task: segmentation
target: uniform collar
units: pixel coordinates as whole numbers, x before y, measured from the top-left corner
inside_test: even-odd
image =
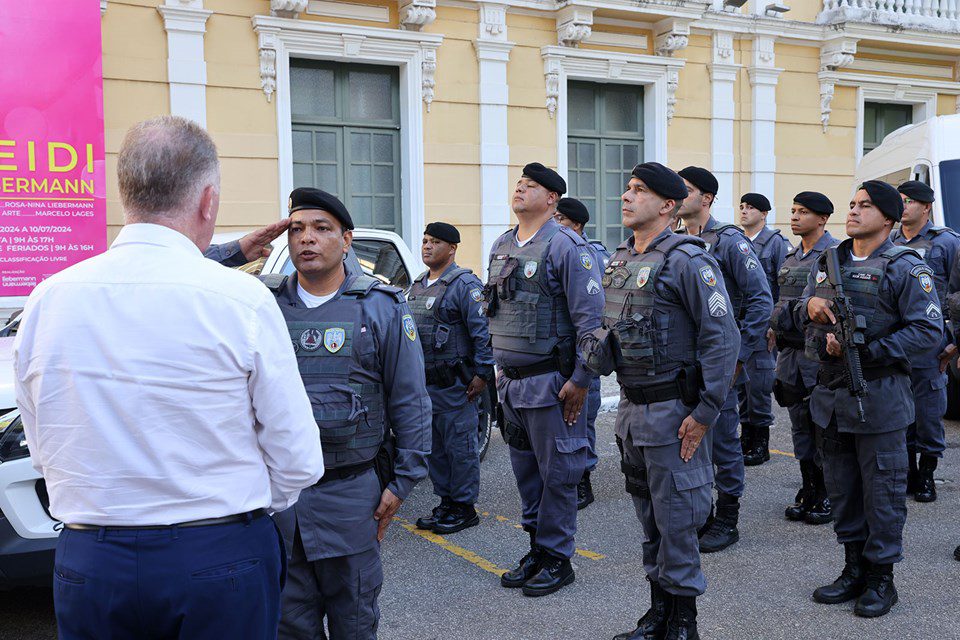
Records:
[[[131,223],[124,226],[112,244],[111,249],[125,245],[136,244],[143,244],[167,248],[185,252],[195,257],[202,257],[200,250],[191,240],[181,233],[167,226],[149,223]]]
[[[551,217],[536,231],[532,238],[528,240],[524,246],[528,246],[540,242],[544,235],[551,225],[558,227],[562,226]],[[517,234],[519,229],[519,224],[512,230],[511,239],[512,242],[518,242]]]
[[[459,267],[454,260],[440,275],[437,279],[438,280],[442,278],[450,272]],[[430,273],[429,268],[423,275],[420,279],[425,286],[430,279],[429,276]]]
[[[834,244],[835,240],[829,232],[830,231],[825,231],[825,232],[818,241],[814,245],[812,250],[822,252]]]
[[[303,301],[300,297],[298,291],[298,274],[295,270],[287,279],[285,287],[285,296],[289,305],[298,308],[307,308]],[[347,272],[346,277],[337,292],[331,300],[339,298],[350,283],[354,280],[356,276],[352,276]]]
[[[867,257],[869,258],[873,258],[894,245],[893,244],[889,237]],[[848,238],[841,242],[839,246],[845,254],[852,257],[852,246],[853,242],[852,238]]]
[[[717,220],[711,215],[701,230],[701,234],[714,228],[719,224]]]
[[[666,238],[675,234],[668,225],[661,233],[654,237],[648,245],[646,251],[649,251],[655,247]],[[635,254],[637,253],[634,248],[635,239],[632,234],[617,248],[625,248]]]

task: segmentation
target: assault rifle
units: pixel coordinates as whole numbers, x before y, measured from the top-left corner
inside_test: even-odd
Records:
[[[844,382],[851,396],[855,398],[858,408],[858,417],[861,423],[865,421],[862,399],[867,396],[866,382],[864,377],[859,348],[865,344],[866,317],[856,314],[852,305],[843,288],[838,252],[835,246],[825,251],[827,279],[835,290],[833,311],[837,321],[837,337],[842,347],[842,355],[844,367]]]

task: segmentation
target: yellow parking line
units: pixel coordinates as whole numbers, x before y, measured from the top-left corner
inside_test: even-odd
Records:
[[[575,550],[576,554],[595,561],[603,560],[606,556],[602,554],[588,550],[579,548]],[[510,525],[517,529],[523,529],[522,525],[512,522],[510,519],[500,515],[492,514],[489,512],[481,512],[482,516],[487,517],[491,516],[498,522]]]
[[[788,457],[795,458],[795,456],[793,453],[787,452],[782,451],[774,449],[770,449],[770,453],[774,454]]]
[[[492,562],[473,552],[451,543],[442,536],[436,534],[430,531],[419,529],[408,521],[395,516],[394,520],[398,522],[403,528],[420,537],[448,551],[474,565],[488,572],[498,576],[504,574],[507,570],[498,567]]]

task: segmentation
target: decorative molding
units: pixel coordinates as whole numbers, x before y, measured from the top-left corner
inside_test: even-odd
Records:
[[[643,35],[598,31],[594,30],[584,42],[594,45],[636,49],[645,53],[648,47],[648,38]]]
[[[670,57],[678,51],[687,47],[689,43],[690,27],[690,20],[667,19],[659,22],[655,25],[654,31],[656,35],[654,42],[654,50],[657,55],[666,57]]]
[[[271,10],[271,15],[284,18],[298,18],[301,13],[307,8],[308,0],[270,0]]]
[[[168,53],[167,66],[169,89],[170,113],[191,119],[206,127],[206,66],[204,52],[204,37],[207,21],[213,11],[203,9],[203,0],[167,0],[157,8],[164,21],[164,28],[167,34]]]
[[[374,5],[368,5],[330,0],[310,0],[305,13],[314,15],[386,23],[390,23],[390,10],[388,6]]]
[[[416,31],[420,31],[426,26],[434,22],[436,18],[436,0],[399,0],[399,12],[400,28],[405,30]]]
[[[481,2],[479,20],[480,27],[479,38],[506,41],[506,15],[507,5],[500,3]]]
[[[109,0],[100,0],[100,7],[101,15],[104,15],[107,9],[108,1]]]
[[[948,66],[927,65],[910,62],[896,62],[868,59],[856,58],[846,68],[857,71],[870,71],[909,76],[914,74],[929,77],[947,79],[953,79],[954,71]]]
[[[734,63],[734,33],[726,31],[715,31],[712,35],[712,60],[715,65],[728,65]]]
[[[259,51],[259,63],[262,89],[266,96],[268,102],[272,102],[272,97],[275,92],[276,88],[277,70],[276,72],[277,53],[276,48],[264,48],[261,43]]]
[[[820,85],[821,121],[823,133],[827,131],[832,110],[831,105],[835,91],[831,79],[831,74],[842,68],[848,67],[854,62],[857,46],[857,39],[845,37],[838,37],[825,42],[820,49],[820,71],[819,75]]]
[[[253,30],[257,35],[265,90],[272,86],[271,95],[275,95],[278,138],[278,186],[277,218],[286,215],[287,196],[293,188],[293,152],[290,95],[290,58],[304,58],[396,66],[400,68],[400,179],[404,187],[401,192],[401,234],[409,248],[418,246],[424,223],[424,168],[423,145],[425,106],[432,99],[433,83],[432,74],[436,64],[436,52],[443,42],[443,35],[382,28],[328,23],[311,20],[293,20],[261,15],[252,17]]]
[[[593,21],[593,9],[583,8],[573,4],[562,9],[558,12],[556,20],[558,39],[558,45],[576,47],[591,36]]]

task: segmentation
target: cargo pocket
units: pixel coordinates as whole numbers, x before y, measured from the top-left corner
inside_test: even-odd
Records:
[[[479,428],[479,415],[475,412],[471,412],[471,414],[465,418],[456,422],[454,426],[454,440],[452,448],[456,457],[461,460],[469,460],[477,455]]]
[[[702,527],[706,520],[710,511],[712,485],[714,474],[712,465],[705,465],[700,467],[677,469],[672,471],[673,486],[669,506],[669,522],[668,531],[672,534],[681,534]]]
[[[874,511],[878,523],[882,530],[896,532],[901,531],[905,523],[907,513],[906,497],[907,456],[905,451],[877,452],[877,467],[876,476],[873,481]]]
[[[382,587],[383,577],[382,564],[378,555],[374,562],[359,571],[359,579],[356,617],[358,637],[370,630],[375,634],[377,629],[379,618],[379,610],[377,599]]]
[[[350,387],[346,385],[330,385],[324,393],[312,397],[313,412],[322,433],[322,440],[335,448],[339,445],[345,445],[356,435],[361,421],[366,412],[362,404],[360,396]]]
[[[566,485],[576,485],[580,481],[586,467],[586,458],[589,442],[586,437],[555,437],[557,454],[553,462],[551,472],[551,481]]]

